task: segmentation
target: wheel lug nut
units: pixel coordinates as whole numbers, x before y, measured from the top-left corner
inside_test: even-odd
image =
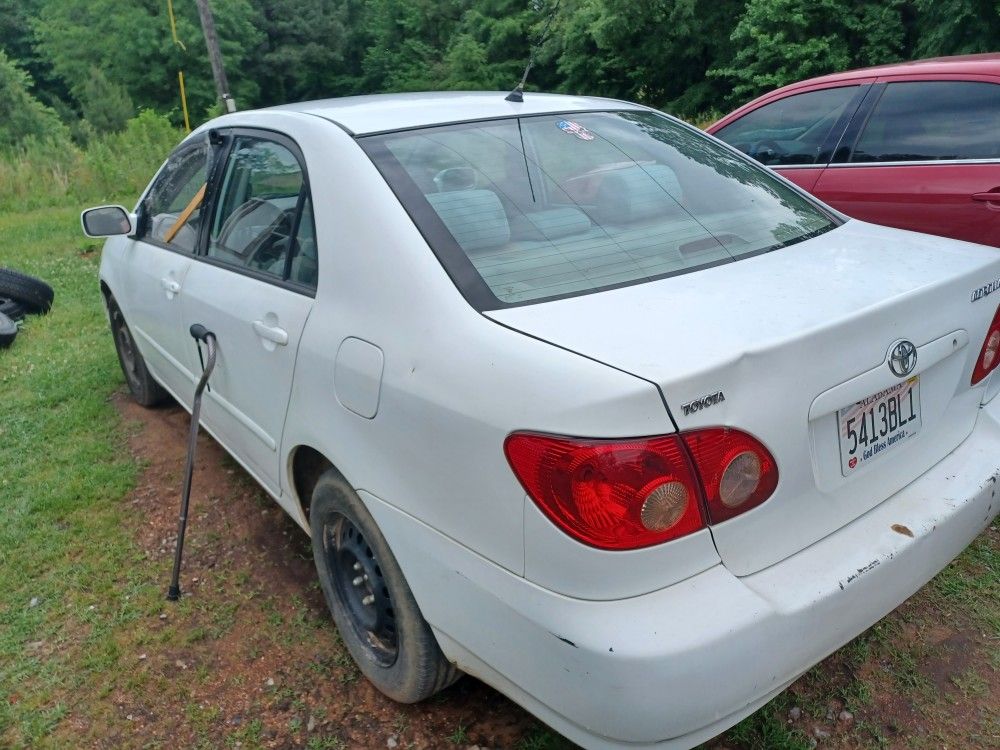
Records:
[[[364,584],[365,577],[361,576],[358,576],[354,578],[352,582],[353,586],[358,587],[362,585],[363,582]]]
[[[362,599],[362,603],[367,606],[373,605],[375,598],[373,594],[369,594]]]
[[[362,564],[358,560],[353,566],[353,570],[359,573],[362,569]]]

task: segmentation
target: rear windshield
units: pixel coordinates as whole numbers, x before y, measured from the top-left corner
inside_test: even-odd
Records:
[[[377,135],[359,139],[466,298],[479,309],[492,309],[588,293],[684,273],[766,252],[812,237],[833,227],[835,221],[820,208],[758,166],[693,129],[649,111],[619,111],[536,116],[460,124]]]

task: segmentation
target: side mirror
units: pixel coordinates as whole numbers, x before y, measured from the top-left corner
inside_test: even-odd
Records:
[[[136,216],[119,205],[107,205],[84,210],[81,214],[81,224],[85,235],[96,238],[132,234],[136,224]]]

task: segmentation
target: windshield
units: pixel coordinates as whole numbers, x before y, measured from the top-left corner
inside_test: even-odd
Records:
[[[523,117],[412,130],[359,139],[466,298],[482,310],[588,293],[688,272],[787,246],[833,228],[834,220],[813,203],[753,163],[689,127],[650,111],[619,111]]]

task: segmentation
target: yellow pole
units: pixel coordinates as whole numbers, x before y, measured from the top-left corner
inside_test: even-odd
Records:
[[[178,76],[184,123],[186,132],[190,133],[191,129],[189,119],[189,114],[187,105],[183,72],[178,70]]]
[[[180,40],[178,37],[176,27],[176,22],[174,14],[172,0],[167,0],[168,12],[172,35],[174,43],[181,47],[182,50],[186,51],[186,47]]]
[[[191,131],[186,96],[183,72],[178,70],[179,88],[186,133]],[[169,19],[173,42],[185,52],[186,48],[179,38],[177,34],[176,22],[174,13],[172,0],[167,0],[167,6]]]

